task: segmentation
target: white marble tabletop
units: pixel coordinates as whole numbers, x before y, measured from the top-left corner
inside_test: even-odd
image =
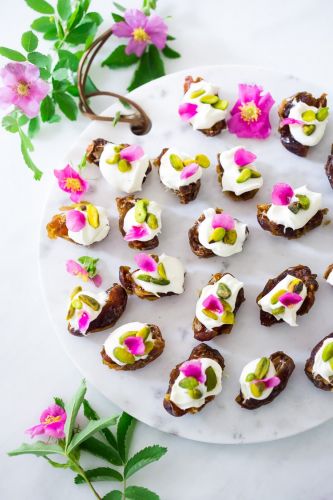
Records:
[[[92,498],[85,486],[73,486],[72,472],[53,469],[44,461],[31,457],[7,458],[4,451],[14,448],[24,439],[23,430],[37,422],[40,411],[50,402],[53,395],[69,398],[79,384],[81,376],[63,351],[55,335],[44,306],[38,276],[38,239],[41,214],[50,184],[50,172],[86,125],[86,120],[82,118],[76,123],[63,122],[60,126],[46,127],[36,142],[36,160],[47,173],[40,184],[33,181],[29,172],[22,163],[16,136],[0,131],[2,158],[2,226],[0,242],[2,261],[0,322],[2,341],[0,353],[1,398],[0,463],[0,498],[6,500],[32,498],[39,500],[63,498],[79,499]],[[159,13],[170,16],[170,31],[178,38],[174,47],[182,53],[182,59],[168,61],[166,67],[168,72],[202,64],[250,64],[270,67],[314,82],[330,93],[333,82],[333,73],[330,65],[332,40],[330,23],[333,11],[331,0],[323,0],[315,5],[310,0],[278,1],[265,2],[261,0],[234,2],[160,0]],[[168,453],[159,464],[154,464],[138,474],[136,482],[158,492],[162,500],[191,500],[208,499],[249,500],[261,498],[292,500],[327,500],[332,498],[331,463],[332,421],[318,428],[291,438],[259,445],[221,446],[191,442],[156,431],[142,424],[138,425],[133,446],[134,450],[146,444],[159,443],[168,447]],[[19,48],[19,38],[33,16],[22,0],[13,0],[1,4],[1,44]],[[96,69],[96,84],[124,90],[130,71],[110,74],[107,70]],[[118,409],[89,386],[89,397],[102,415],[118,413]],[[91,3],[107,17],[111,9],[111,2],[96,0]],[[140,2],[128,1],[127,5],[138,6]]]

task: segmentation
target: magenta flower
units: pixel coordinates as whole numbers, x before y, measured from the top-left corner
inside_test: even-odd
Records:
[[[166,44],[167,34],[168,29],[162,18],[154,14],[147,16],[141,11],[136,9],[129,9],[124,14],[125,20],[114,24],[112,28],[114,35],[121,38],[131,38],[125,50],[126,54],[134,53],[137,57],[141,57],[145,50],[148,44],[153,44],[160,50],[164,48]]]
[[[90,318],[89,314],[85,311],[83,311],[80,316],[78,322],[79,331],[83,334],[85,334],[88,329],[90,322]]]
[[[202,303],[204,307],[204,308],[208,309],[212,311],[215,311],[219,313],[223,313],[224,309],[224,308],[221,302],[216,296],[211,294],[212,295],[207,296]]]
[[[198,164],[194,163],[192,163],[190,164],[185,166],[181,172],[180,177],[183,180],[188,178],[196,174],[199,169],[200,168]]]
[[[299,125],[303,125],[304,123],[303,121],[292,118],[283,118],[285,119],[281,120],[280,125],[282,127],[286,125],[293,125],[297,124]]]
[[[63,408],[56,404],[52,404],[47,408],[43,411],[40,417],[40,424],[26,430],[26,432],[30,434],[31,437],[34,437],[38,435],[45,435],[54,438],[58,439],[62,439],[65,437],[64,428],[66,420],[66,413]]]
[[[235,153],[234,156],[234,160],[236,164],[240,167],[246,166],[252,162],[257,158],[255,154],[243,148],[239,148]]]
[[[99,288],[102,284],[102,279],[101,275],[97,274],[93,277],[89,279],[94,283],[95,286]]]
[[[278,183],[273,186],[272,195],[272,203],[275,205],[288,205],[290,202],[294,194],[294,192],[292,188],[289,184],[283,183]]]
[[[138,225],[140,226],[132,226],[123,238],[127,241],[139,240],[143,237],[147,236],[148,232],[147,228],[143,225]]]
[[[212,221],[212,228],[215,229],[221,227],[225,229],[226,230],[230,230],[234,229],[235,225],[235,221],[234,220],[229,214],[223,213],[221,214],[215,214]]]
[[[86,219],[84,213],[78,210],[71,210],[66,213],[66,225],[68,230],[74,232],[79,232],[86,224]]]
[[[75,204],[81,201],[82,197],[88,189],[89,185],[87,181],[86,181],[68,164],[64,169],[60,170],[54,170],[54,174],[58,180],[58,184],[60,188],[65,192],[70,193],[70,198]]]
[[[290,307],[297,304],[303,300],[301,296],[299,294],[292,292],[287,292],[285,293],[279,297],[279,302],[285,306],[288,307]]]
[[[136,145],[132,145],[125,148],[120,151],[120,157],[130,162],[131,162],[135,161],[139,159],[144,155],[144,151],[141,146]]]
[[[39,113],[40,103],[46,96],[49,92],[50,86],[47,82],[39,78],[40,72],[38,66],[25,62],[23,63],[10,63],[0,70],[0,75],[5,86],[0,89],[0,106],[5,108],[10,105],[14,105],[20,109],[27,117],[32,118],[36,117]]]
[[[205,373],[203,372],[202,365],[200,360],[191,360],[185,362],[181,365],[179,369],[182,374],[186,377],[193,377],[201,383],[204,383],[206,379]]]
[[[187,122],[188,121],[194,116],[197,114],[197,110],[198,106],[197,104],[189,103],[184,103],[179,105],[178,111],[179,115],[182,120]]]
[[[230,113],[231,117],[228,121],[228,128],[230,132],[235,134],[239,137],[244,138],[251,138],[264,139],[268,137],[271,131],[271,126],[269,120],[269,113],[271,108],[275,102],[270,93],[262,94],[262,87],[255,85],[239,84],[239,97]]]
[[[135,260],[140,269],[146,272],[152,272],[156,271],[157,267],[157,263],[156,262],[151,256],[147,254],[141,253],[142,254],[137,254],[134,256],[134,260]]]
[[[134,337],[127,337],[124,341],[124,343],[129,351],[130,352],[135,356],[140,356],[144,355],[145,350],[145,346],[144,341],[142,337],[132,336]]]
[[[69,274],[71,274],[80,278],[85,282],[89,280],[93,282],[96,287],[100,287],[102,283],[102,277],[98,274],[95,275],[90,277],[88,272],[86,268],[79,263],[71,259],[66,262],[66,269]]]
[[[279,385],[281,381],[279,377],[275,376],[267,378],[265,378],[259,381],[264,383],[266,388],[273,388]]]

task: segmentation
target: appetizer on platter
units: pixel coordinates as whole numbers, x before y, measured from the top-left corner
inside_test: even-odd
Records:
[[[269,327],[276,323],[285,322],[291,326],[298,326],[296,322],[297,316],[307,314],[313,305],[315,300],[315,294],[319,286],[316,280],[317,275],[311,273],[310,267],[299,265],[297,266],[288,268],[275,278],[269,279],[263,290],[258,296],[256,301],[260,309],[260,320],[262,325]]]
[[[332,189],[333,189],[333,143],[331,147],[331,152],[328,156],[327,161],[325,167],[325,171],[329,182]]]
[[[330,264],[325,271],[324,275],[323,276],[324,278],[327,282],[329,284],[332,286],[333,286],[333,264]]]
[[[119,279],[122,285],[126,290],[129,295],[133,294],[142,299],[152,300],[156,300],[162,297],[181,294],[184,290],[184,283],[185,273],[184,268],[179,259],[163,254],[159,256],[140,253],[134,257],[139,269],[132,271],[129,266],[121,266],[119,270]]]
[[[263,229],[270,232],[275,236],[281,236],[290,239],[298,238],[322,224],[324,216],[329,211],[326,208],[322,209],[322,197],[321,193],[310,191],[305,185],[294,190],[290,185],[283,183],[279,183],[274,185],[272,193],[272,204],[262,204],[257,206],[257,218],[258,222]]]
[[[172,191],[178,196],[180,203],[186,204],[195,199],[199,192],[201,183],[202,169],[210,167],[210,161],[204,154],[197,154],[193,159],[190,155],[181,152],[174,148],[164,148],[159,156],[155,159],[154,164],[158,168],[161,182],[164,186]]]
[[[222,390],[222,376],[225,364],[222,355],[216,350],[203,343],[201,343],[193,349],[188,360],[179,364],[171,371],[170,376],[169,385],[163,401],[164,407],[172,416],[179,417],[189,413],[194,414],[202,410],[206,404],[213,400]]]
[[[227,257],[242,251],[244,243],[247,238],[249,231],[247,225],[229,215],[219,208],[207,208],[200,216],[189,231],[189,242],[192,250],[198,257],[203,258],[213,257],[215,255],[223,257]]]
[[[190,123],[194,130],[198,130],[208,136],[214,136],[220,133],[226,126],[226,120],[227,108],[230,103],[226,100],[220,98],[218,87],[206,81],[200,77],[194,78],[190,76],[185,78],[184,87],[184,95],[178,110],[178,112],[182,120]]]
[[[161,231],[162,226],[161,217],[161,208],[155,201],[151,201],[147,199],[135,198],[132,195],[120,198],[116,198],[117,207],[119,214],[119,228],[125,240],[130,248],[141,250],[149,250],[158,246],[159,242],[158,235]]]
[[[295,367],[294,361],[286,354],[279,350],[268,357],[264,357],[256,359],[248,363],[243,369],[240,378],[240,392],[235,401],[244,408],[250,410],[256,409],[262,406],[270,403],[284,390]]]
[[[196,314],[192,325],[195,339],[202,341],[207,341],[219,335],[231,333],[235,320],[235,316],[242,302],[245,301],[243,283],[239,281],[230,273],[215,273],[206,286],[201,290],[199,298],[196,305]]]
[[[319,342],[313,349],[310,356],[305,365],[305,374],[317,388],[327,391],[333,391],[333,332]]]
[[[318,98],[307,92],[300,92],[282,101],[278,111],[280,119],[279,131],[281,135],[281,142],[287,150],[299,156],[304,157],[308,154],[309,148],[318,144],[322,138],[324,134],[328,120],[329,110],[325,93]]]
[[[92,244],[103,240],[109,232],[110,226],[106,209],[86,201],[82,201],[73,205],[60,207],[61,212],[53,216],[51,220],[46,226],[48,237],[51,239],[62,238],[67,240],[84,246],[88,246]]]
[[[261,174],[253,164],[252,162],[256,160],[256,155],[240,146],[238,146],[218,154],[218,164],[216,168],[219,184],[224,192],[236,200],[247,200],[254,197],[263,184],[263,179]]]
[[[113,286],[104,292],[92,292],[87,290],[83,290],[81,286],[75,287],[70,296],[66,320],[68,321],[68,329],[70,333],[76,336],[85,336],[91,333],[101,331],[113,326],[117,321],[125,310],[127,302],[127,294],[123,287],[118,284],[114,284]]]
[[[134,370],[142,368],[153,361],[163,353],[165,343],[158,326],[139,322],[132,322],[121,326],[112,332],[107,339],[104,344],[101,354],[103,361],[109,368],[117,370]]]

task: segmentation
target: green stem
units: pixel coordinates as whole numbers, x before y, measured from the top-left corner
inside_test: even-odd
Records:
[[[81,475],[89,487],[93,494],[98,500],[102,500],[102,498],[95,489],[93,485],[89,479],[86,475],[84,470],[77,461],[72,458],[70,458],[71,462],[72,462],[73,466],[76,470],[77,473]]]

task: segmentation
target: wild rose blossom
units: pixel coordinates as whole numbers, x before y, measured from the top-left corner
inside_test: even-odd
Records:
[[[275,205],[289,205],[290,202],[294,194],[293,188],[288,184],[286,183],[278,183],[273,186],[272,195],[272,203]]]
[[[271,126],[269,120],[269,112],[275,102],[270,93],[263,94],[262,91],[263,91],[262,87],[255,85],[239,84],[239,97],[231,111],[231,116],[228,122],[228,128],[230,132],[235,134],[239,137],[244,138],[251,138],[264,139],[268,137],[271,131]]]
[[[157,268],[157,264],[155,260],[149,255],[148,254],[140,253],[141,254],[136,254],[134,257],[135,262],[136,262],[140,269],[146,272],[155,272]]]
[[[129,9],[124,14],[124,21],[113,24],[112,29],[115,36],[122,38],[130,38],[129,42],[125,50],[127,55],[134,53],[137,57],[141,57],[145,50],[148,44],[154,44],[160,51],[166,46],[167,32],[168,28],[163,19],[155,14],[153,14],[148,17],[141,11],[137,9]]]
[[[64,428],[66,421],[67,416],[65,410],[57,404],[52,404],[47,408],[43,411],[40,417],[40,424],[39,424],[28,429],[25,431],[32,437],[39,435],[45,435],[54,438],[58,439],[62,439],[65,437]]]
[[[84,195],[88,189],[89,185],[87,181],[82,178],[77,171],[76,171],[68,164],[64,169],[60,170],[54,170],[54,174],[58,181],[59,188],[67,193],[70,193],[70,199],[75,203],[79,203]]]
[[[50,89],[50,85],[45,81],[40,78],[40,71],[38,67],[27,62],[21,63],[10,63],[0,70],[0,75],[3,81],[4,86],[0,88],[0,106],[4,108],[13,105],[20,109],[28,118],[33,118],[38,115],[41,101],[46,97]]]
[[[206,379],[206,376],[202,368],[202,365],[200,360],[192,360],[184,362],[179,369],[182,374],[186,377],[192,377],[196,379],[199,383],[204,383]]]
[[[85,214],[78,210],[71,210],[66,213],[66,226],[68,230],[74,232],[78,232],[85,227],[86,223],[86,219]]]
[[[234,156],[234,160],[236,164],[240,167],[242,167],[248,165],[256,159],[257,157],[255,154],[243,148],[239,148],[235,153]]]
[[[127,337],[124,341],[125,346],[126,346],[130,353],[134,355],[135,356],[140,356],[144,355],[145,349],[145,345],[142,337],[132,336],[134,337]]]

